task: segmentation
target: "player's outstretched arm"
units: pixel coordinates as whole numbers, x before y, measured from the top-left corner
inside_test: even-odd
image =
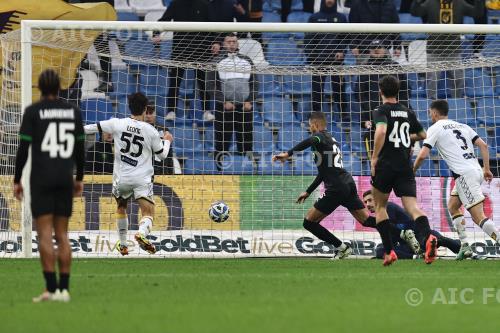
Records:
[[[425,159],[429,156],[430,152],[430,148],[424,145],[421,149],[414,163],[413,170],[415,172],[419,169]]]
[[[484,177],[487,182],[489,182],[493,179],[493,175],[490,169],[489,153],[487,143],[482,140],[481,138],[477,138],[474,142],[474,145],[478,146],[480,151],[481,156],[483,160],[483,169]]]
[[[157,137],[155,143],[154,141],[153,149],[155,154],[162,160],[166,159],[170,150],[171,145],[173,141],[173,137],[171,133],[167,131],[165,131],[163,138],[163,140],[160,139],[159,134]]]
[[[427,137],[427,135],[425,131],[420,131],[420,132],[415,134],[415,133],[410,135],[410,138],[412,142],[421,141],[426,139]]]

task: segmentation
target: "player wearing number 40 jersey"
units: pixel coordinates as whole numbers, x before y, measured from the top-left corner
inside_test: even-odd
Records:
[[[386,208],[390,193],[393,189],[395,194],[401,198],[404,208],[411,216],[414,221],[419,241],[426,244],[425,262],[429,264],[436,258],[437,238],[432,235],[428,220],[425,214],[418,206],[416,199],[416,182],[411,163],[411,149],[412,141],[426,139],[426,134],[413,111],[398,103],[397,98],[399,91],[399,80],[392,76],[384,76],[379,83],[380,93],[384,104],[374,111],[374,120],[376,128],[374,138],[374,148],[371,161],[372,189],[375,205],[377,228],[381,236],[385,251],[384,265],[391,265],[397,258],[393,248],[389,226],[390,223]]]
[[[493,177],[489,165],[489,154],[487,145],[472,128],[467,125],[448,119],[449,104],[444,100],[436,100],[431,103],[430,110],[431,118],[434,124],[428,129],[428,135],[414,164],[414,170],[418,169],[433,147],[437,149],[441,157],[445,160],[452,172],[456,182],[449,201],[448,207],[462,244],[457,260],[472,256],[472,251],[468,243],[463,215],[460,209],[462,204],[471,214],[473,221],[482,228],[484,232],[497,242],[500,242],[500,235],[494,223],[486,217],[483,207],[484,196],[481,189],[481,184],[485,178],[489,182]],[[474,151],[474,145],[479,147],[483,160],[484,166],[482,170]]]
[[[325,193],[306,214],[303,224],[304,228],[325,242],[334,246],[337,250],[334,258],[343,259],[349,256],[352,252],[351,247],[345,244],[320,224],[322,220],[340,206],[346,207],[357,221],[366,226],[375,227],[375,218],[370,216],[368,211],[359,197],[355,183],[351,175],[343,168],[342,155],[337,141],[326,130],[326,118],[323,112],[312,112],[309,121],[311,137],[299,143],[289,151],[273,156],[273,161],[278,160],[284,162],[295,153],[309,148],[313,150],[316,165],[318,169],[318,175],[309,188],[298,197],[297,202],[302,204],[323,181],[325,188]]]
[[[147,98],[141,93],[136,93],[129,96],[128,102],[132,114],[130,118],[116,119],[116,118],[85,126],[85,134],[100,133],[112,134],[114,141],[114,151],[115,155],[113,169],[113,182],[112,193],[117,202],[117,225],[120,240],[117,244],[117,248],[122,255],[128,255],[127,237],[128,223],[126,212],[128,198],[132,197],[138,202],[142,215],[138,233],[136,233],[135,238],[141,248],[151,254],[155,253],[156,249],[146,237],[151,232],[154,214],[153,183],[154,170],[153,166],[154,154],[162,160],[167,157],[173,137],[167,131],[162,139],[157,130],[151,125],[144,121],[144,117],[148,103]]]
[[[71,249],[67,233],[69,218],[72,214],[73,196],[80,196],[83,188],[84,156],[84,135],[80,111],[77,107],[57,98],[61,84],[57,73],[50,69],[43,71],[40,75],[38,83],[42,96],[39,101],[26,108],[19,133],[20,141],[16,158],[14,184],[14,195],[20,201],[23,195],[23,188],[20,182],[23,170],[28,158],[28,153],[30,146],[32,151],[30,183],[31,209],[37,231],[38,245],[47,290],[39,296],[33,299],[34,302],[51,301],[69,301],[69,282],[71,262]],[[56,259],[59,267],[59,283],[56,278],[55,266]],[[57,253],[54,249],[53,232],[57,246]],[[72,175],[76,165],[76,178]]]

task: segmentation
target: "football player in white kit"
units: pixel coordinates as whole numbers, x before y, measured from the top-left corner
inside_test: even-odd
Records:
[[[489,164],[489,154],[487,145],[472,128],[467,125],[448,119],[449,106],[446,100],[436,100],[431,103],[430,113],[433,124],[427,131],[427,137],[414,164],[414,172],[418,169],[429,154],[431,149],[435,147],[450,169],[456,181],[455,185],[448,203],[448,208],[461,241],[461,249],[457,256],[457,261],[472,256],[472,251],[467,238],[465,227],[465,221],[461,209],[462,203],[470,213],[474,222],[483,229],[485,233],[498,243],[500,239],[500,235],[494,223],[485,215],[483,207],[484,196],[481,189],[481,185],[484,180],[490,182],[493,178]],[[483,160],[483,167],[482,169],[474,152],[474,145],[478,146]]]
[[[147,98],[141,93],[135,93],[129,96],[128,100],[131,117],[119,119],[114,118],[84,127],[86,134],[101,133],[108,133],[113,136],[114,144],[113,184],[112,193],[117,202],[117,226],[120,239],[116,247],[123,256],[128,254],[127,238],[128,220],[126,212],[128,198],[133,197],[138,202],[142,216],[138,232],[136,233],[135,238],[141,248],[151,254],[155,253],[156,249],[146,237],[151,232],[154,213],[153,188],[153,178],[154,174],[153,159],[155,155],[163,160],[167,157],[173,139],[170,133],[166,132],[162,139],[158,131],[151,125],[144,121],[144,117],[148,103]]]

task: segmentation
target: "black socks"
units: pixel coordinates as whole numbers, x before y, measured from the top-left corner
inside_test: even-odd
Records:
[[[392,239],[390,231],[390,222],[387,218],[387,220],[382,221],[376,225],[376,227],[381,237],[382,241],[385,251],[386,254],[388,254],[393,250],[393,246]]]
[[[68,273],[60,273],[59,276],[59,288],[60,290],[64,290],[65,289],[69,291],[69,280],[70,274]]]
[[[415,227],[419,243],[425,243],[431,233],[431,231],[429,223],[427,216],[419,216],[415,221]]]
[[[44,270],[43,274],[46,282],[46,288],[48,292],[53,293],[55,292],[57,288],[56,273],[54,272],[45,272]]]
[[[340,240],[331,233],[325,228],[318,223],[313,222],[309,221],[305,218],[303,224],[304,228],[310,232],[318,238],[338,248],[343,244],[341,240]]]

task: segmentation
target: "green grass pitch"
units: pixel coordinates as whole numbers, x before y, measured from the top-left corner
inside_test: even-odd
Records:
[[[393,267],[383,267],[380,260],[356,260],[334,261],[323,259],[275,259],[187,260],[131,259],[125,258],[121,260],[86,259],[74,260],[71,286],[72,302],[67,304],[56,303],[32,304],[30,298],[42,291],[43,283],[38,260],[0,259],[0,332],[107,332],[155,332],[159,333],[208,332],[385,332],[498,332],[500,308],[500,270],[498,261],[470,261],[460,262],[440,260],[429,266],[420,261],[398,261]],[[409,288],[419,288],[423,296],[422,304],[414,307],[407,304],[405,296]]]

